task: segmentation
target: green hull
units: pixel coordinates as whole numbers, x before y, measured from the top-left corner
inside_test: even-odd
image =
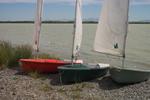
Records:
[[[122,83],[127,84],[132,83],[136,83],[148,80],[150,76],[150,70],[146,70],[134,69],[125,69],[121,68],[123,69],[119,68],[111,68],[110,71],[111,78],[118,83]]]
[[[95,66],[92,66],[80,64],[74,64],[73,66],[71,65],[65,65],[58,68],[60,75],[60,80],[63,84],[64,83],[79,82],[91,80],[97,78],[106,74],[108,70],[108,68],[103,68],[101,69]]]

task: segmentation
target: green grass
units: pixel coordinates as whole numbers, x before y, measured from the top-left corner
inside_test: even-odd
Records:
[[[26,45],[21,45],[20,47],[20,45],[15,47],[14,48],[10,42],[2,41],[0,41],[0,68],[1,66],[0,70],[1,69],[5,67],[9,67],[18,66],[18,60],[22,58],[30,58],[32,54],[32,51],[30,46]]]
[[[27,45],[19,45],[13,48],[13,56],[11,60],[10,61],[8,66],[17,66],[20,64],[18,63],[19,59],[25,58],[23,59],[31,58],[32,54],[32,50],[31,46]]]
[[[14,56],[14,51],[13,53],[14,50],[9,42],[1,41],[0,42],[0,66],[8,66],[10,63]]]

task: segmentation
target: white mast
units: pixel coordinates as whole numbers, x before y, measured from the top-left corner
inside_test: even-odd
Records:
[[[128,23],[128,16],[129,4],[129,0],[105,0],[104,3],[101,14],[101,17],[99,21],[96,33],[94,45],[94,49],[95,51],[107,54],[111,54],[112,55],[125,57],[125,49],[127,33]]]
[[[126,28],[126,33],[124,41],[123,52],[123,58],[122,63],[122,67],[124,67],[124,63],[126,55],[126,43],[128,30],[128,26],[129,16],[129,7],[130,3],[129,0],[127,0],[128,5],[127,6],[127,15]]]
[[[41,22],[42,18],[41,15],[42,17],[43,4],[43,0],[37,0],[36,14],[35,19],[35,26],[34,39],[34,47],[33,45],[34,50],[38,52],[39,50],[39,42],[41,27]]]
[[[79,55],[80,48],[82,39],[82,7],[81,0],[76,0],[75,13],[75,19],[74,28],[73,39],[72,54],[72,63],[73,61],[73,60],[77,60],[77,58]]]

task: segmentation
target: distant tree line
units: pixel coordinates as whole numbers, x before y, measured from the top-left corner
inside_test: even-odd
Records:
[[[150,20],[149,22],[138,21],[140,22],[136,22],[132,21],[134,22],[128,22],[131,24],[150,24]]]
[[[46,24],[49,23],[63,23],[61,24],[68,23],[74,23],[74,21],[43,21],[41,22]],[[0,21],[0,23],[34,23],[34,21]],[[95,21],[83,21],[83,23],[98,23]]]
[[[67,23],[65,24],[70,23],[74,23],[74,21],[43,21],[41,22],[46,24],[51,23],[56,23],[57,25],[57,23],[61,24],[62,22],[62,24]],[[34,23],[34,21],[0,21],[0,23]],[[128,23],[131,24],[150,24],[150,21],[147,22],[143,21],[132,21]],[[83,21],[83,23],[91,24],[95,24],[99,22],[95,21]]]

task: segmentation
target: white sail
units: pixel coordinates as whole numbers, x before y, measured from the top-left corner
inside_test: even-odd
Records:
[[[37,0],[36,14],[35,19],[35,26],[34,39],[34,46],[33,47],[35,51],[39,51],[39,42],[41,27],[41,23],[42,17],[41,19],[43,7],[43,0]]]
[[[104,0],[104,4],[103,5],[101,14],[98,25],[95,38],[94,46],[94,50],[98,52],[109,54],[120,56],[124,56],[125,52],[125,45],[127,33],[128,21],[128,14],[129,4],[129,0]]]
[[[77,58],[79,55],[80,48],[82,39],[82,9],[81,0],[76,0],[75,16],[74,31],[73,42],[73,46],[72,55],[73,59],[77,59]]]

